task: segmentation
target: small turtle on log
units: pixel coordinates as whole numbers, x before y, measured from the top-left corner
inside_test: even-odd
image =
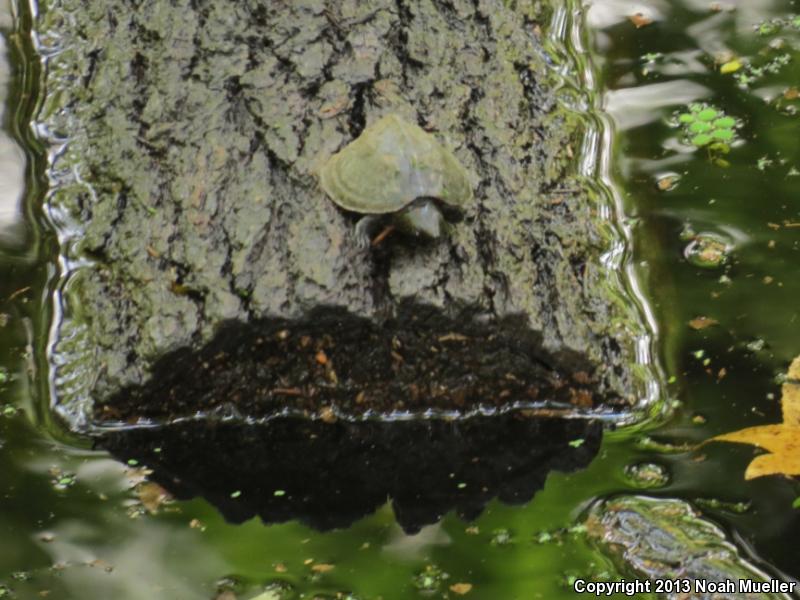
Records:
[[[472,200],[473,196],[467,173],[452,153],[437,141],[434,136],[390,113],[365,129],[359,137],[329,159],[320,172],[321,187],[337,205],[346,210],[365,215],[356,225],[356,235],[360,245],[365,246],[370,243],[370,233],[376,225],[384,225],[414,236],[423,236],[433,239],[440,237],[445,221],[443,212],[449,217],[454,216]],[[383,232],[373,243],[384,237]]]

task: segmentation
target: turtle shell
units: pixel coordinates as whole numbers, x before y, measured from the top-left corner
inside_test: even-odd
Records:
[[[453,154],[428,133],[416,125],[407,122],[395,115],[387,115],[364,130],[360,136],[328,160],[320,172],[321,186],[335,203],[347,210],[365,214],[382,214],[398,211],[420,197],[432,197],[450,206],[462,207],[472,199],[472,191],[465,171]]]

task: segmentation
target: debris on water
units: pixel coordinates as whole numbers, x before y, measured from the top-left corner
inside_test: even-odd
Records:
[[[713,498],[695,498],[693,502],[702,509],[711,510],[724,510],[724,511],[736,514],[743,514],[747,512],[752,508],[752,501],[742,502],[728,502]]]
[[[199,519],[193,518],[189,523],[189,527],[192,529],[197,529],[203,532],[206,530],[206,526]]]
[[[423,593],[432,593],[436,591],[441,587],[442,583],[449,579],[449,574],[443,571],[436,565],[430,564],[425,567],[424,570],[416,574],[413,579],[414,586]]]
[[[707,422],[707,418],[704,416],[700,414],[696,414],[692,416],[691,420],[692,424],[697,425],[705,425]]]
[[[744,346],[751,352],[759,352],[763,350],[766,346],[766,341],[760,338],[758,338],[748,343]]]
[[[684,250],[684,256],[688,262],[697,267],[708,269],[718,268],[726,263],[730,249],[729,245],[720,235],[709,233],[702,233],[695,236],[693,240],[688,244]]]
[[[742,68],[742,62],[738,59],[734,59],[724,63],[720,67],[720,73],[727,74],[735,72]]]
[[[51,482],[54,488],[59,491],[63,491],[73,486],[77,481],[76,475],[74,473],[62,471],[59,467],[54,466],[49,469],[49,472],[52,478]]]
[[[638,488],[645,489],[657,488],[666,486],[670,480],[669,473],[665,467],[656,463],[647,462],[629,465],[625,469],[625,474],[629,482],[634,486]]]
[[[687,443],[677,444],[659,441],[649,436],[642,436],[635,443],[637,449],[650,451],[665,454],[672,454],[683,453],[691,451],[695,446]]]
[[[719,324],[718,321],[712,318],[704,316],[699,316],[689,321],[688,326],[695,330],[702,330]]]
[[[273,581],[265,586],[263,592],[250,600],[286,600],[295,597],[293,586],[289,583],[285,581]]]
[[[510,545],[513,540],[511,532],[507,529],[503,528],[497,528],[492,533],[491,544],[495,546],[503,546]]]
[[[643,76],[647,76],[650,72],[652,68],[657,64],[663,62],[664,54],[660,52],[651,52],[645,54],[640,57],[640,60],[643,66],[641,72]]]
[[[449,589],[454,593],[460,595],[464,595],[468,593],[472,590],[472,584],[466,583],[456,583],[451,585]]]
[[[766,155],[761,157],[757,161],[756,166],[758,170],[763,171],[770,167],[774,165],[774,160]]]
[[[8,323],[10,318],[8,314],[6,313],[0,313],[0,328],[5,327]]]
[[[326,563],[316,563],[311,566],[311,570],[315,573],[326,573],[331,571],[336,567],[332,564]]]
[[[534,541],[539,544],[545,544],[549,543],[553,541],[554,537],[552,533],[547,531],[544,531],[534,536]]]
[[[659,191],[670,191],[676,188],[680,180],[680,175],[676,173],[667,173],[658,177],[656,184]]]
[[[653,19],[640,12],[629,16],[629,19],[634,25],[637,29],[644,27],[653,23]]]
[[[152,514],[156,514],[161,506],[172,501],[172,497],[170,493],[157,483],[148,481],[138,485],[136,490],[139,500],[148,513]]]

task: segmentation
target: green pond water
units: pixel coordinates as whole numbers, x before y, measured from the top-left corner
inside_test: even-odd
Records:
[[[662,418],[606,434],[599,456],[585,470],[571,474],[551,473],[544,489],[523,507],[492,502],[478,519],[468,524],[453,515],[411,537],[400,530],[388,505],[346,530],[320,533],[296,523],[266,526],[257,519],[231,526],[204,500],[170,503],[149,515],[133,487],[142,472],[57,431],[42,404],[48,376],[42,358],[51,317],[49,297],[57,269],[54,234],[42,224],[37,147],[28,128],[30,77],[20,59],[27,43],[10,4],[0,3],[1,54],[0,77],[4,128],[0,138],[0,598],[164,599],[223,598],[253,598],[271,589],[266,598],[376,598],[461,597],[451,586],[478,599],[572,598],[571,577],[613,576],[615,568],[574,529],[549,541],[546,534],[574,526],[593,501],[619,493],[644,493],[625,469],[640,463],[656,463],[668,473],[668,482],[645,493],[690,500],[727,531],[748,558],[772,574],[800,578],[800,511],[791,505],[800,494],[798,482],[780,476],[745,481],[742,474],[756,451],[744,445],[712,444],[698,450],[666,453],[647,449],[643,436],[680,444],[697,442],[721,433],[780,421],[780,376],[800,350],[800,226],[800,23],[798,2],[769,0],[712,3],[705,0],[635,2],[597,0],[583,8],[556,6],[550,33],[553,59],[568,53],[580,71],[565,67],[564,102],[594,110],[598,131],[590,135],[583,153],[584,169],[606,184],[634,244],[617,262],[634,272],[652,313],[658,358],[668,378]],[[710,109],[726,131],[708,142],[678,117]],[[686,254],[714,240],[704,258],[725,261],[708,269]],[[688,323],[703,315],[718,324],[695,331]],[[576,94],[572,85],[595,90]],[[640,12],[639,28],[628,18]]]

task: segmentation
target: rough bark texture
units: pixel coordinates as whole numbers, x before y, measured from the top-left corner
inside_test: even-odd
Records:
[[[642,383],[634,368],[633,337],[643,331],[637,314],[624,306],[624,286],[598,260],[616,238],[612,225],[597,214],[604,200],[586,191],[569,164],[581,138],[580,120],[555,103],[556,80],[537,37],[538,3],[491,0],[226,1],[206,0],[54,0],[44,4],[34,27],[47,67],[38,131],[57,147],[49,169],[51,214],[63,233],[63,254],[73,269],[64,286],[64,318],[57,329],[55,391],[63,413],[73,419],[83,411],[97,419],[169,418],[221,406],[253,417],[295,408],[313,411],[332,403],[342,412],[473,408],[478,405],[561,401],[580,410],[602,405],[631,407]],[[352,230],[356,217],[339,210],[318,188],[315,172],[327,158],[388,111],[420,124],[450,146],[471,175],[476,201],[442,241],[427,244],[396,235],[374,250],[359,250]]]

